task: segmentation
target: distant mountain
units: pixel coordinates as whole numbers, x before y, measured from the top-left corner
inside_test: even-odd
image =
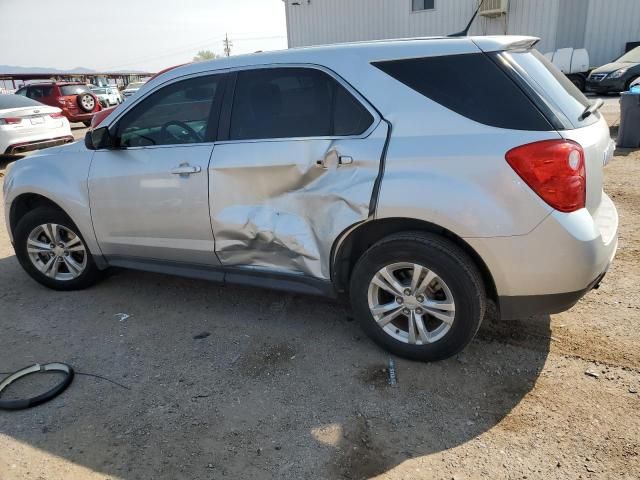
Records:
[[[67,70],[63,70],[54,68],[40,67],[26,67],[6,65],[0,65],[0,74],[7,74],[5,73],[21,74],[50,73],[59,74],[66,73],[89,74],[97,72],[96,70],[81,67],[77,67]],[[145,73],[145,72],[138,70],[127,70],[126,73]],[[112,73],[117,73],[117,71],[113,71]]]
[[[69,73],[67,72],[76,73],[91,73],[96,71],[81,67],[77,67],[73,69],[67,70],[63,70],[54,68],[40,67],[26,67],[6,65],[0,65],[0,74],[5,73],[23,73],[27,74],[32,73]]]

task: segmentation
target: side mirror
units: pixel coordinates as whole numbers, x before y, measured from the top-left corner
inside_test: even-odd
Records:
[[[114,139],[111,135],[109,129],[105,126],[87,132],[85,136],[85,144],[86,148],[92,150],[105,149],[109,149],[114,147]]]

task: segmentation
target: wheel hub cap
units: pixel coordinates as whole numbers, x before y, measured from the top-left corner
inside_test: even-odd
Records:
[[[455,303],[450,289],[441,277],[434,272],[419,264],[402,262],[385,266],[376,273],[370,283],[368,291],[368,303],[372,315],[384,332],[396,339],[408,344],[423,345],[436,342],[445,336],[450,330],[455,318]]]
[[[62,225],[48,223],[37,226],[32,230],[27,239],[27,253],[32,264],[43,274],[50,278],[60,281],[66,281],[75,279],[83,273],[87,264],[87,250],[79,235]]]

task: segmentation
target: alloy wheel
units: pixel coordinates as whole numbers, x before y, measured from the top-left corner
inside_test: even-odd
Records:
[[[65,226],[51,223],[36,226],[27,237],[27,252],[30,260],[37,270],[49,278],[61,281],[68,281],[77,278],[84,272],[87,265],[87,250],[80,236]]]
[[[382,330],[395,339],[408,344],[419,345],[431,344],[443,338],[451,328],[455,318],[455,302],[450,289],[439,275],[422,265],[403,262],[388,265],[380,269],[371,280],[368,289],[368,303],[371,314]]]

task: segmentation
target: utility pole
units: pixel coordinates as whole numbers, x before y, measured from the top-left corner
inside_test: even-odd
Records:
[[[229,57],[231,52],[231,48],[233,45],[232,41],[229,40],[227,32],[225,35],[225,39],[223,40],[224,50],[226,56]]]

